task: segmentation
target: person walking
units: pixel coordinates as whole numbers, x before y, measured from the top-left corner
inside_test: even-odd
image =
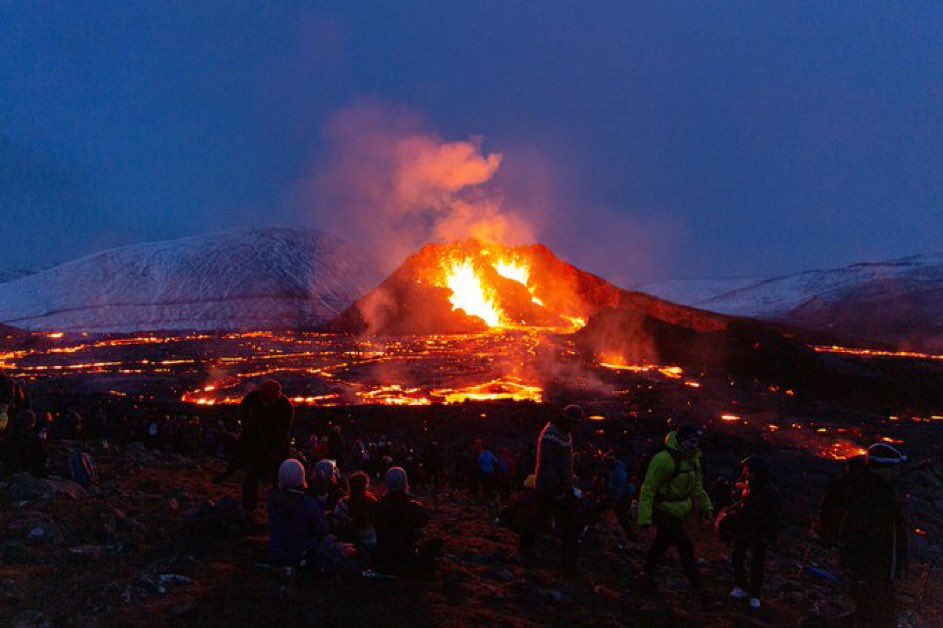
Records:
[[[741,479],[737,484],[740,495],[738,500],[718,517],[718,524],[724,517],[729,523],[729,535],[733,544],[731,558],[734,570],[735,586],[729,595],[736,600],[749,599],[749,607],[755,610],[761,608],[761,595],[765,572],[765,561],[768,549],[776,541],[779,513],[779,499],[772,482],[768,463],[760,457],[751,456],[742,461]],[[746,567],[746,553],[750,552],[750,565],[749,576]]]
[[[574,461],[573,430],[586,419],[582,408],[577,405],[568,405],[547,423],[538,437],[535,477],[535,487],[537,494],[537,516],[529,529],[522,530],[519,547],[521,555],[526,558],[532,557],[537,535],[553,520],[562,538],[562,564],[565,569],[576,570],[579,527],[579,502],[574,491]]]
[[[655,572],[658,563],[666,551],[673,545],[677,548],[683,568],[691,586],[696,590],[702,590],[702,585],[695,560],[693,544],[684,527],[685,522],[693,513],[696,505],[704,517],[712,518],[713,510],[710,499],[703,486],[700,444],[702,431],[691,425],[684,425],[666,435],[664,449],[653,456],[649,464],[640,490],[638,523],[641,530],[655,525],[656,534],[646,556],[639,584],[644,588],[653,590],[655,586]]]

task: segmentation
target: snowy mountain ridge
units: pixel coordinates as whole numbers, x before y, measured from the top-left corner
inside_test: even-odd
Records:
[[[815,270],[736,285],[729,280],[674,280],[650,283],[640,288],[658,296],[684,304],[722,313],[782,322],[819,331],[833,332],[862,340],[889,343],[908,348],[916,347],[943,351],[943,253],[910,256],[883,262],[866,262],[828,270]]]
[[[169,330],[231,330],[314,326],[336,315],[379,280],[379,266],[366,254],[332,236],[319,231],[283,228],[243,229],[111,249],[0,284],[0,322],[34,331],[84,331],[108,333]]]

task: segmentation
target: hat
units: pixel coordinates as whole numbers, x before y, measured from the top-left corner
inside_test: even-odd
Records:
[[[883,443],[877,443],[868,447],[866,454],[866,463],[868,467],[872,469],[892,467],[903,463],[908,462],[909,458],[894,447]]]
[[[296,459],[291,458],[283,461],[280,465],[278,471],[278,487],[283,490],[288,489],[302,490],[307,488],[305,476],[305,469],[301,462]]]
[[[583,422],[585,419],[585,414],[582,408],[576,404],[572,404],[563,408],[561,414],[563,418],[571,422]]]
[[[676,436],[679,443],[694,437],[700,438],[703,434],[703,430],[691,424],[685,424],[678,427],[676,431]]]
[[[263,397],[269,400],[277,399],[281,393],[281,385],[277,380],[271,379],[263,382],[260,387],[260,392]]]
[[[389,491],[405,491],[408,487],[408,483],[406,471],[402,467],[394,466],[387,471],[385,475],[385,482],[386,486]]]
[[[335,479],[337,475],[336,462],[330,459],[322,459],[314,465],[314,472],[315,476],[327,480]]]

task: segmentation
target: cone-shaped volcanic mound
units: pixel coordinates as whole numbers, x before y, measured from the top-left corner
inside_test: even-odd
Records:
[[[609,307],[627,307],[644,315],[701,331],[717,330],[725,327],[728,317],[673,304],[644,294],[625,291],[596,276],[560,260],[547,247],[540,245],[510,247],[469,240],[459,243],[428,245],[409,258],[378,287],[356,302],[322,329],[328,332],[375,335],[471,333],[502,327],[539,327],[577,330],[602,309]]]

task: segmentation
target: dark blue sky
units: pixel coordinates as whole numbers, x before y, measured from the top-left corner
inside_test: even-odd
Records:
[[[781,273],[939,250],[943,227],[943,3],[460,2],[69,2],[8,2],[0,5],[0,205],[4,221],[0,268],[58,262],[108,246],[251,224],[323,224],[324,204],[299,202],[299,193],[327,159],[323,130],[334,114],[365,99],[413,109],[446,141],[484,135],[483,150],[505,154],[498,181],[515,190],[544,179],[544,192],[569,216],[546,223],[540,237],[567,257],[612,278]]]

